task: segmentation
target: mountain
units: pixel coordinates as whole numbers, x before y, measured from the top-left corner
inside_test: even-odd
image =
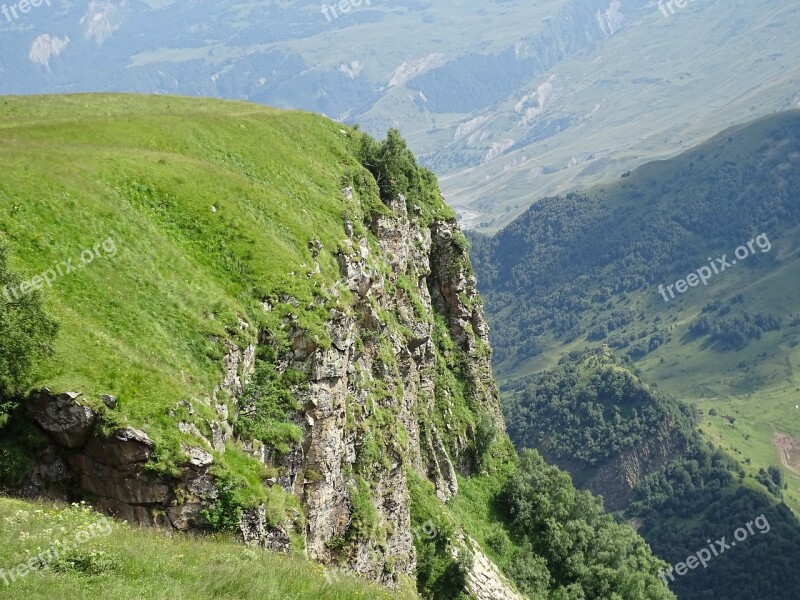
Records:
[[[507,436],[491,365],[491,349],[465,237],[442,198],[434,174],[420,167],[395,129],[382,141],[318,116],[270,109],[247,103],[195,99],[109,95],[8,97],[0,107],[0,149],[6,169],[0,184],[0,327],[0,484],[7,493],[66,501],[89,500],[97,510],[129,522],[181,533],[232,535],[250,546],[283,553],[299,553],[337,573],[339,568],[402,594],[448,599],[590,598],[665,599],[672,597],[657,574],[662,565],[632,528],[617,523],[591,494],[577,491],[566,475],[531,452],[516,456]],[[124,586],[131,556],[110,545],[98,559],[104,572]],[[62,588],[46,579],[28,597],[52,598]],[[103,578],[85,580],[85,590],[102,595]],[[309,564],[309,589],[318,584],[319,567]],[[23,549],[2,549],[3,556],[22,556]]]
[[[24,12],[7,10],[0,20],[0,94],[115,91],[221,97],[318,112],[381,134],[392,126],[400,129],[424,164],[440,176],[446,196],[467,226],[495,232],[523,212],[535,198],[582,188],[613,178],[649,160],[670,157],[724,128],[783,109],[799,106],[797,49],[792,39],[800,23],[800,10],[794,3],[769,0],[702,0],[680,8],[649,0],[508,0],[469,5],[454,0],[386,2],[380,0],[339,3],[294,2],[135,0],[92,0],[87,3],[43,3]]]
[[[576,484],[604,497],[607,506],[635,525],[657,554],[676,567],[677,573],[661,574],[681,600],[725,598],[794,598],[800,585],[793,558],[800,555],[800,522],[782,500],[784,475],[776,468],[750,479],[736,460],[708,442],[697,428],[699,414],[693,408],[658,391],[641,379],[629,359],[621,360],[606,348],[570,353],[554,369],[514,382],[503,392],[511,439],[519,448],[538,448],[546,459],[570,472]],[[732,541],[728,549],[708,539]],[[690,565],[681,572],[680,563]]]
[[[798,305],[793,294],[798,275],[797,253],[800,210],[796,195],[800,185],[800,111],[788,111],[729,129],[676,158],[649,163],[620,178],[585,191],[537,200],[524,214],[491,238],[471,232],[473,262],[485,301],[510,434],[518,448],[535,448],[571,474],[578,485],[605,497],[607,505],[641,524],[640,531],[659,555],[670,561],[682,560],[713,531],[732,531],[774,504],[784,542],[794,537],[800,507],[800,475],[796,454],[800,436],[797,414]],[[719,598],[721,585],[729,597],[780,597],[795,590],[786,583],[793,566],[777,556],[797,556],[797,550],[778,542],[765,546],[757,562],[742,559],[670,585],[679,598]],[[744,579],[756,577],[765,585],[756,592]]]

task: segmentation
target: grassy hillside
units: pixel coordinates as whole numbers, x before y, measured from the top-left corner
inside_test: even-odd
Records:
[[[287,557],[245,548],[235,541],[222,538],[167,537],[158,531],[134,528],[120,522],[111,521],[82,505],[64,506],[40,502],[25,502],[0,497],[0,597],[38,600],[99,597],[109,600],[132,598],[139,600],[160,600],[171,597],[192,600],[212,598],[227,599],[296,599],[315,598],[337,600],[413,598],[400,592],[390,593],[339,571],[328,571],[299,557]],[[48,564],[44,566],[40,560],[21,577],[17,567],[32,557],[43,557]]]
[[[142,469],[164,476],[186,465],[181,442],[198,444],[198,438],[180,432],[178,421],[193,424],[207,439],[217,408],[209,399],[226,373],[223,359],[232,348],[260,341],[254,374],[238,406],[220,391],[234,433],[224,452],[214,451],[208,484],[218,493],[199,528],[237,531],[242,509],[265,505],[267,526],[283,525],[293,550],[302,550],[306,505],[327,473],[304,467],[291,494],[276,482],[290,467],[244,451],[245,443],[259,441],[280,456],[280,441],[296,443],[305,433],[291,418],[302,423],[312,410],[296,406],[302,376],[288,357],[279,374],[276,363],[298,346],[331,349],[327,321],[358,310],[336,260],[340,249],[355,263],[369,253],[377,297],[415,296],[416,284],[389,279],[390,262],[379,244],[402,230],[384,231],[381,241],[372,229],[391,225],[389,206],[402,191],[414,224],[406,230],[422,239],[436,220],[455,219],[439,195],[435,176],[420,169],[396,131],[380,144],[325,118],[235,103],[178,98],[101,96],[7,98],[0,109],[0,152],[7,170],[0,179],[0,276],[19,276],[0,299],[0,318],[32,287],[40,287],[44,310],[60,324],[52,355],[41,361],[29,387],[78,392],[99,413],[105,433],[127,424],[144,430],[155,441],[155,455]],[[613,522],[597,499],[574,489],[568,477],[533,454],[517,458],[498,420],[482,414],[476,381],[467,377],[481,361],[493,394],[485,342],[467,351],[456,344],[441,313],[432,316],[430,356],[440,352],[430,387],[411,399],[419,428],[447,430],[445,441],[477,456],[476,465],[457,463],[464,491],[447,505],[411,455],[410,436],[393,411],[404,387],[387,388],[371,373],[400,369],[392,336],[398,332],[402,305],[380,304],[367,294],[362,298],[378,325],[351,343],[360,358],[376,345],[378,358],[342,396],[341,411],[320,412],[316,421],[351,436],[354,457],[340,457],[354,485],[327,492],[348,504],[323,542],[331,554],[308,554],[345,565],[368,559],[349,550],[368,548],[381,555],[380,576],[404,589],[414,569],[402,570],[380,553],[398,536],[416,545],[417,590],[427,598],[467,600],[465,583],[484,546],[509,579],[490,577],[533,598],[606,597],[615,600],[665,600],[671,596],[656,575],[662,564],[630,527]],[[203,579],[187,583],[163,556],[170,543],[153,542],[153,555],[140,551],[148,535],[133,533],[107,539],[97,550],[39,578],[24,579],[32,597],[52,589],[114,597],[139,576],[156,590],[163,577],[184,598],[202,589],[217,597],[244,597],[258,593],[317,598],[319,569],[299,562],[283,563],[257,553],[253,576],[237,562],[254,555],[243,547],[203,545],[179,538],[174,548],[188,559],[187,573],[216,573],[213,556],[229,557],[240,579],[223,569],[216,583]],[[22,391],[0,403],[0,486],[13,488],[25,480],[31,456],[45,446]],[[448,230],[443,257],[427,249],[417,261],[442,260],[429,274],[462,303],[472,287],[464,284],[471,272],[462,233]],[[38,543],[59,511],[8,523],[31,527]],[[412,521],[380,522],[379,510],[408,511]],[[0,550],[13,567],[20,551],[11,540],[0,540]],[[328,389],[316,388],[302,400],[315,406],[327,400]],[[309,581],[280,583],[285,563],[299,575]],[[446,447],[429,450],[457,476]],[[51,448],[49,452],[88,456],[88,448]],[[264,581],[260,566],[278,572],[278,583]],[[350,243],[348,230],[363,241],[363,248],[339,248]],[[331,597],[352,598],[347,581]],[[115,395],[119,405],[107,407],[100,394]],[[149,570],[161,561],[171,567],[155,576]],[[418,297],[408,312],[426,312]],[[304,331],[290,340],[289,323]],[[461,329],[483,326],[477,316]],[[395,441],[405,453],[392,453]],[[86,492],[76,484],[68,493]]]
[[[260,322],[272,317],[274,325],[288,315],[285,304],[269,316],[257,308],[256,298],[278,298],[287,293],[301,301],[291,316],[325,342],[322,324],[337,299],[323,297],[322,284],[339,277],[334,257],[345,212],[357,209],[342,196],[347,168],[362,168],[350,152],[350,132],[323,118],[228,102],[122,96],[7,98],[0,109],[0,151],[5,169],[0,184],[0,229],[12,249],[11,266],[27,279],[71,258],[77,268],[82,252],[104,242],[113,252],[100,248],[99,259],[55,280],[45,293],[47,308],[61,324],[54,359],[44,366],[36,384],[62,390],[77,389],[92,397],[105,392],[119,397],[117,417],[158,433],[170,431],[168,411],[182,398],[207,394],[222,378],[223,334],[228,331],[247,343],[256,332],[239,329],[239,314]],[[314,239],[323,243],[318,274],[309,244]],[[175,440],[155,439],[174,449]]]

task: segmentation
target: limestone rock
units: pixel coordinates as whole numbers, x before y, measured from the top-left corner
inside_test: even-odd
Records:
[[[270,526],[265,515],[264,506],[257,509],[249,510],[244,511],[241,519],[240,532],[244,542],[248,545],[261,547],[273,551],[287,553],[291,551],[290,538],[285,529],[281,526],[275,527]]]
[[[518,593],[511,582],[501,574],[499,570],[484,553],[479,550],[479,546],[475,540],[469,539],[473,561],[472,567],[467,575],[467,590],[472,598],[479,600],[527,600],[525,596]],[[453,557],[457,558],[461,550],[456,547],[452,549]]]
[[[185,446],[185,445],[181,448],[188,457],[187,465],[193,469],[199,471],[205,471],[213,462],[213,456],[200,448]]]

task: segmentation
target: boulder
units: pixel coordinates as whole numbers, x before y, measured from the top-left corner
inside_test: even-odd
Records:
[[[81,404],[77,399],[81,393],[67,392],[55,396],[51,394],[49,390],[44,389],[35,397],[33,414],[36,421],[52,439],[62,446],[69,448],[77,448],[83,446],[91,434],[97,421],[97,416],[92,409]]]

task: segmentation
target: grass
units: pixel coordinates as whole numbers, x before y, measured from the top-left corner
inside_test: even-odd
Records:
[[[339,571],[327,573],[322,566],[308,562],[299,556],[285,556],[243,546],[232,539],[220,536],[198,538],[174,534],[170,537],[151,529],[140,529],[116,522],[90,529],[93,524],[106,523],[105,518],[80,505],[66,506],[43,502],[29,502],[0,497],[0,567],[7,572],[36,555],[51,548],[57,541],[73,542],[79,532],[94,533],[91,538],[46,568],[33,571],[7,586],[0,577],[0,597],[33,600],[84,598],[155,600],[178,598],[185,600],[227,599],[232,600],[304,600],[311,598],[330,600],[412,598],[413,594],[400,591],[390,592]]]
[[[82,251],[104,241],[115,250],[56,280],[44,293],[47,309],[62,323],[54,358],[42,367],[36,385],[58,390],[75,390],[94,400],[104,392],[120,399],[114,419],[146,429],[159,445],[164,464],[169,464],[180,443],[170,411],[180,400],[191,400],[199,423],[211,416],[204,400],[222,378],[221,358],[229,349],[225,339],[242,346],[254,341],[257,327],[265,322],[280,337],[283,319],[291,319],[312,333],[323,347],[329,342],[323,325],[331,307],[347,302],[347,291],[328,287],[339,276],[334,254],[345,235],[341,223],[346,213],[359,223],[360,202],[346,200],[340,191],[350,175],[362,169],[353,151],[355,132],[323,118],[234,102],[118,95],[80,95],[72,96],[6,97],[0,109],[0,155],[4,169],[0,190],[0,231],[10,246],[12,267],[27,279],[71,258],[77,265]],[[297,308],[281,302],[271,314],[261,309],[261,300],[295,297]],[[315,262],[308,244],[318,239],[324,247]]]

